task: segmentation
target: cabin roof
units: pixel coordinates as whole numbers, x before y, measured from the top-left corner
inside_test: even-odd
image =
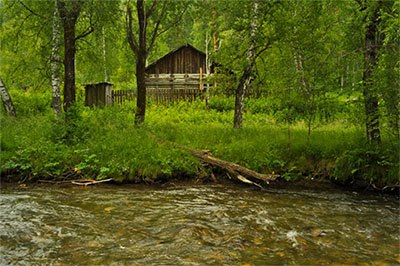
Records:
[[[159,62],[165,59],[179,51],[185,48],[189,48],[206,57],[206,54],[202,51],[189,44],[185,44],[173,50],[160,58],[146,67],[146,71],[147,70],[154,66]]]

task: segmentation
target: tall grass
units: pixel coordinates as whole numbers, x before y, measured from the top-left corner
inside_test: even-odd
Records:
[[[287,125],[277,122],[271,114],[248,110],[244,117],[243,128],[239,130],[232,128],[233,111],[219,108],[206,109],[203,102],[198,101],[192,103],[182,102],[165,106],[153,103],[149,106],[145,124],[138,128],[134,126],[133,104],[91,109],[82,106],[77,109],[73,118],[73,123],[66,124],[64,117],[56,118],[48,109],[30,114],[26,110],[16,119],[0,114],[1,130],[1,159],[0,164],[2,176],[17,179],[75,178],[80,177],[99,179],[111,177],[119,181],[151,182],[179,176],[195,176],[204,170],[201,164],[187,152],[169,143],[174,142],[190,148],[210,150],[217,157],[240,164],[260,172],[275,172],[290,180],[307,176],[332,178],[344,183],[359,179],[365,181],[379,181],[380,185],[397,183],[398,155],[399,148],[398,143],[391,138],[386,139],[381,148],[371,153],[371,149],[364,145],[362,128],[341,123],[320,124],[312,131],[309,141],[307,135],[307,127],[300,121],[290,126],[291,136],[289,140]]]

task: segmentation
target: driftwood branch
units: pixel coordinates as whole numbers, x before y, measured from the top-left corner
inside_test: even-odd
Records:
[[[87,180],[71,181],[72,185],[73,184],[81,186],[85,186],[92,185],[100,183],[108,182],[114,180],[111,178],[107,179],[101,180],[98,181],[94,180]]]

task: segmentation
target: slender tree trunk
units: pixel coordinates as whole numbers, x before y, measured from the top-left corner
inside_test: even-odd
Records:
[[[210,73],[210,62],[208,46],[209,46],[209,37],[207,32],[206,34],[205,52],[206,54],[206,75],[207,79],[206,90],[206,94],[205,99],[206,109],[209,110],[209,106],[210,90],[210,83],[209,79]]]
[[[307,145],[311,144],[310,143],[311,130],[312,122],[314,115],[314,94],[311,86],[305,75],[303,60],[303,58],[300,51],[296,51],[295,57],[295,61],[296,71],[299,75],[300,90],[304,96],[307,110],[307,119],[306,117],[307,123]]]
[[[84,3],[85,2],[76,0],[71,2],[64,0],[57,0],[57,5],[64,31],[64,98],[63,105],[65,113],[75,103],[76,99],[75,72],[75,65],[76,43],[77,38],[75,32],[76,23]]]
[[[217,40],[217,17],[216,12],[215,5],[216,4],[212,3],[212,22],[213,40],[213,50],[214,54],[216,54],[218,49],[218,44],[217,46],[218,41]],[[215,91],[217,88],[218,84],[216,79],[214,79],[213,90]],[[214,68],[214,76],[218,75],[217,74],[217,70],[218,69]]]
[[[292,120],[292,103],[290,102],[292,90],[291,86],[289,84],[288,88],[288,92],[287,97],[289,99],[288,106],[288,111],[286,119],[287,123],[287,134],[288,140],[287,147],[288,157],[290,161],[292,154],[292,136],[291,132]]]
[[[5,109],[8,115],[15,117],[16,115],[16,111],[14,105],[13,105],[11,97],[8,92],[0,76],[0,89],[2,102]]]
[[[69,107],[74,104],[76,100],[75,95],[76,95],[75,76],[75,56],[76,52],[75,37],[75,23],[67,23],[64,27],[64,66],[65,70],[64,77],[64,111],[68,111]]]
[[[103,26],[102,29],[102,43],[103,61],[103,65],[104,77],[104,81],[107,82],[109,81],[109,77],[107,67],[107,61],[106,44],[106,39],[105,30]]]
[[[147,55],[146,42],[147,44],[146,35],[146,27],[147,21],[145,12],[144,1],[142,0],[137,0],[137,13],[139,25],[139,41],[138,46],[136,50],[136,70],[137,92],[137,109],[135,115],[135,124],[138,125],[144,122],[145,118],[146,104],[146,96],[145,75],[145,71]]]
[[[55,7],[53,15],[52,36],[52,45],[51,64],[51,68],[52,100],[52,107],[55,114],[57,115],[61,114],[62,110],[61,96],[60,83],[61,85],[60,76],[60,68],[61,70],[60,62],[61,58],[60,53],[60,36],[61,38],[60,19],[59,14],[57,6],[57,1],[53,1],[55,2]]]
[[[160,33],[160,28],[162,23],[168,15],[168,11],[169,1],[160,1],[154,0],[148,5],[145,4],[145,0],[136,0],[137,22],[139,26],[138,35],[134,36],[134,31],[132,11],[129,0],[127,3],[126,31],[127,35],[127,40],[131,49],[134,53],[136,57],[136,70],[137,92],[137,107],[135,115],[135,125],[138,125],[144,122],[146,109],[146,94],[145,73],[146,61],[148,56],[154,45],[156,39],[161,34],[177,23],[180,19],[184,12],[176,19],[174,23],[166,27]],[[147,27],[151,22],[152,26],[149,31]]]
[[[247,89],[251,81],[251,78],[253,66],[250,64],[251,65],[247,66],[245,70],[240,79],[238,86],[236,90],[235,100],[234,121],[234,128],[242,128],[242,118],[244,103],[244,97]]]
[[[251,41],[250,46],[248,50],[248,59],[247,57],[248,64],[243,73],[239,81],[238,86],[236,90],[235,100],[234,121],[233,128],[242,128],[242,119],[244,102],[244,98],[246,91],[248,87],[251,82],[253,69],[255,62],[256,37],[258,20],[258,4],[257,0],[253,0],[253,17],[251,23],[251,33],[250,37]]]
[[[144,122],[145,118],[146,104],[146,96],[145,75],[145,71],[146,61],[144,56],[142,55],[143,56],[138,56],[136,63],[136,71],[137,93],[137,109],[135,115],[135,124],[138,125]]]
[[[380,18],[380,10],[383,2],[379,0],[375,9],[372,15],[367,23],[365,39],[364,60],[363,85],[363,91],[366,120],[366,129],[367,139],[370,144],[379,144],[381,141],[379,118],[378,96],[372,79],[373,71],[376,68],[379,49],[382,45],[383,39],[378,29]]]

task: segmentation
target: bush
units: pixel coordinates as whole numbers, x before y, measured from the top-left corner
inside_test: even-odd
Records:
[[[219,112],[223,112],[230,111],[234,110],[235,104],[235,98],[233,97],[212,97],[214,98],[210,99],[209,106],[209,108],[215,110]]]
[[[342,184],[357,183],[364,185],[368,185],[372,184],[377,186],[382,187],[386,184],[396,184],[399,180],[399,163],[397,159],[396,152],[392,152],[397,150],[397,155],[399,150],[397,146],[390,149],[383,147],[366,145],[366,146],[357,148],[357,149],[345,151],[336,161],[336,168],[334,178]]]
[[[15,90],[10,90],[10,94],[18,116],[25,116],[39,114],[46,114],[51,112],[51,94],[46,92],[45,93],[32,91],[32,90],[23,91],[13,89]]]

